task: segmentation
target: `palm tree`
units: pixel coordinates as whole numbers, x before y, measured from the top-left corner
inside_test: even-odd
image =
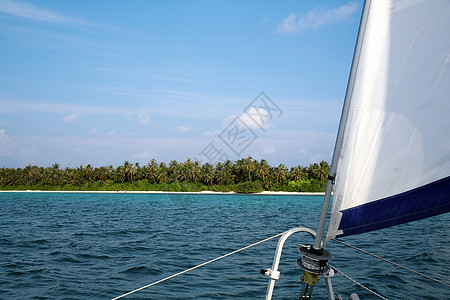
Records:
[[[96,168],[94,171],[94,178],[97,180],[101,180],[99,181],[105,182],[109,177],[109,169],[104,166],[99,167],[101,168]]]
[[[0,179],[1,179],[2,185],[9,186],[13,186],[17,185],[20,176],[18,176],[18,172],[14,169],[10,168],[2,168],[2,175]]]
[[[236,176],[233,171],[234,171],[235,168],[233,164],[230,160],[227,160],[223,165],[223,177],[222,175],[223,180],[222,184],[234,184],[235,182]]]
[[[177,169],[176,167],[176,172],[175,177],[176,181],[181,182],[187,181],[189,178],[189,167],[184,163],[179,163]]]
[[[221,186],[225,179],[225,175],[223,171],[224,167],[224,165],[220,162],[218,162],[215,167],[215,182],[217,182]]]
[[[37,166],[35,166],[27,165],[24,169],[24,180],[26,185],[31,186],[35,185],[39,179],[39,171]]]
[[[85,177],[88,182],[91,181],[92,178],[94,174],[94,170],[92,166],[89,164],[85,167],[84,171]]]
[[[308,173],[310,178],[313,179],[318,179],[319,177],[319,165],[317,163],[313,163],[312,165],[311,163],[308,169]]]
[[[140,165],[139,162],[137,162],[134,164],[135,168],[135,180],[138,181],[142,180],[143,179],[145,175],[143,171],[143,169]]]
[[[213,185],[213,183],[215,176],[214,167],[208,162],[204,164],[201,169],[202,175],[202,179],[204,183],[205,184],[211,186]]]
[[[245,169],[244,165],[245,165],[244,159],[239,159],[241,160],[237,160],[234,165],[234,173],[235,173],[237,178],[236,179],[240,182],[245,181]]]
[[[196,184],[198,180],[201,176],[201,167],[199,162],[197,161],[193,161],[189,158],[188,158],[183,165],[180,172],[184,173],[182,177],[180,178],[185,178],[183,179],[187,181],[196,182]]]
[[[284,164],[280,164],[275,170],[276,178],[276,182],[282,184],[285,180],[287,176],[287,169],[285,165]]]
[[[259,178],[260,179],[264,182],[267,175],[269,174],[270,170],[270,166],[265,159],[261,159],[261,162],[258,163],[256,167],[256,173]]]
[[[200,162],[196,161],[195,161],[192,166],[192,168],[190,172],[190,178],[191,180],[196,182],[197,184],[198,179],[202,178],[201,177],[201,166]]]
[[[135,166],[127,161],[125,161],[124,164],[123,169],[124,167],[124,171],[126,178],[127,182],[133,183],[133,176],[135,175],[136,171]]]
[[[255,169],[254,161],[251,156],[248,156],[244,161],[243,166],[243,170],[247,176],[248,173],[248,180],[251,181],[252,179],[251,174]]]
[[[171,160],[169,164],[168,171],[168,176],[169,182],[176,182],[177,180],[179,169],[179,163],[175,160]]]
[[[151,184],[153,184],[157,182],[157,176],[158,168],[159,168],[156,160],[152,158],[151,162],[148,163],[144,171],[145,171],[145,175]]]
[[[115,169],[114,174],[114,181],[118,183],[124,183],[125,181],[126,176],[125,169],[123,166],[119,166]]]
[[[306,172],[304,168],[300,166],[296,166],[296,167],[291,168],[289,175],[290,175],[290,180],[294,181],[298,181],[302,179],[305,176]]]
[[[308,173],[309,173],[311,178],[319,180],[324,182],[327,180],[330,169],[330,167],[326,161],[321,161],[319,164],[315,163],[311,164],[309,168]]]
[[[265,177],[263,182],[264,186],[265,189],[268,190],[272,187],[275,182],[275,175],[273,171],[273,168],[271,168],[270,167],[269,172]]]
[[[51,187],[55,187],[59,185],[62,181],[62,177],[60,174],[59,165],[57,164],[53,164],[52,167],[48,167],[44,169],[43,178],[43,182],[44,186]]]
[[[157,170],[157,174],[156,176],[158,183],[163,183],[167,182],[168,178],[168,170],[166,164],[163,162],[161,162],[158,169]]]
[[[319,164],[319,171],[318,169],[319,176],[319,180],[324,182],[327,180],[330,170],[330,165],[325,161],[321,161]]]
[[[77,183],[77,174],[76,170],[72,168],[66,167],[64,170],[64,183],[69,186],[75,186]]]

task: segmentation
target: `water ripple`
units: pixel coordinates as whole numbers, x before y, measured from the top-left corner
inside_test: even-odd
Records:
[[[204,195],[71,194],[39,193],[1,193],[0,198],[1,209],[0,228],[0,293],[2,299],[108,299],[222,255],[300,224],[315,228],[323,197],[307,196]],[[129,299],[255,299],[264,297],[267,281],[257,270],[271,266],[277,240],[273,240],[147,289]],[[450,247],[439,247],[448,244],[450,215],[443,215],[413,223],[347,238],[346,242],[426,273],[445,279],[448,267],[447,262],[450,257]],[[332,263],[347,274],[391,299],[447,299],[448,289],[426,281],[419,277],[334,243],[327,246],[334,256]],[[312,243],[308,235],[297,235],[286,242],[280,266],[281,276],[275,287],[275,299],[293,299],[299,296],[301,271],[295,263],[299,256],[298,243]],[[373,299],[371,295],[338,274],[333,279],[335,291],[346,296],[356,291],[362,299]],[[315,289],[315,299],[327,299],[322,279]]]

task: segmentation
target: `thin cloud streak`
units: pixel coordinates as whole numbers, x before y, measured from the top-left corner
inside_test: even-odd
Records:
[[[71,123],[75,122],[83,115],[79,112],[77,112],[72,114],[71,114],[64,117],[63,120],[64,122]]]
[[[2,0],[0,3],[0,12],[6,13],[15,16],[33,20],[51,23],[64,24],[91,25],[90,23],[84,20],[70,17],[50,10],[40,8],[34,5],[27,3],[16,1]]]
[[[99,133],[99,127],[97,126],[95,127],[88,132],[89,135],[98,135]]]
[[[0,0],[0,13],[8,14],[17,17],[29,20],[52,24],[64,25],[81,27],[85,29],[90,29],[106,31],[129,35],[135,35],[131,31],[114,25],[98,24],[79,18],[71,17],[58,12],[43,8],[41,8],[35,5],[23,2],[7,0]]]
[[[3,113],[21,113],[28,112],[45,113],[66,114],[70,114],[76,111],[85,114],[95,114],[118,115],[125,115],[134,114],[135,110],[128,109],[124,107],[118,107],[114,108],[107,106],[98,106],[78,105],[61,103],[49,102],[36,102],[20,101],[4,100],[0,99],[0,105]]]
[[[332,24],[340,22],[345,20],[351,16],[358,11],[359,5],[358,3],[351,2],[334,9],[318,7],[308,12],[304,15],[300,16],[296,14],[291,14],[285,18],[279,28],[279,31],[283,33],[295,33],[312,29],[316,29],[323,26]]]
[[[191,75],[185,73],[179,72],[148,68],[136,67],[123,67],[117,66],[109,67],[93,67],[89,66],[85,68],[90,71],[96,72],[109,73],[115,73],[124,76],[135,78],[147,78],[156,80],[176,82],[180,82],[198,84],[203,83],[188,77]]]
[[[184,125],[182,125],[180,126],[173,128],[177,131],[185,133],[186,132],[188,132],[192,129]]]
[[[138,114],[138,123],[142,125],[146,125],[150,123],[150,117],[146,111],[144,110],[140,110],[140,112]]]
[[[82,37],[81,35],[71,34],[63,34],[47,29],[39,29],[28,26],[19,25],[19,26],[7,24],[2,27],[4,34],[13,40],[25,44],[26,46],[50,51],[55,51],[67,53],[80,53],[94,55],[99,55],[113,57],[117,57],[120,50],[113,49],[107,44],[100,42],[94,38],[86,36]]]

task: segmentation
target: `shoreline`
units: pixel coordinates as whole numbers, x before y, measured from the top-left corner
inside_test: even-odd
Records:
[[[311,192],[293,192],[271,191],[265,191],[258,193],[247,193],[225,192],[208,191],[194,192],[180,192],[158,191],[57,191],[35,190],[0,190],[0,193],[94,193],[117,194],[188,194],[211,195],[228,195],[268,195],[272,196],[277,195],[283,196],[290,195],[325,195],[324,192],[315,193]]]

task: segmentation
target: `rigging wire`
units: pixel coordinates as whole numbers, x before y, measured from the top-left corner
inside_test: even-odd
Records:
[[[116,300],[137,292],[162,282],[196,269],[229,256],[250,248],[270,240],[279,236],[283,235],[286,231],[285,231],[247,246],[213,259],[190,268],[175,274],[169,276],[144,286],[111,299],[112,300]],[[446,286],[450,288],[450,284],[444,282],[408,268],[396,263],[361,249],[343,242],[336,239],[332,240],[358,251],[394,265],[421,276]],[[380,295],[361,284],[333,266],[333,268],[347,278],[368,291],[381,298],[386,300],[388,299]]]
[[[371,253],[364,250],[348,244],[337,239],[333,239],[333,241],[335,241],[341,244],[363,253],[384,261],[413,273],[421,276],[428,279],[449,287],[450,287],[450,284],[444,282],[424,274],[416,271],[404,266],[381,257]]]
[[[263,243],[279,236],[283,235],[286,232],[281,232],[283,233],[280,233],[260,241],[244,247],[226,254],[198,265],[167,277],[149,284],[119,296],[112,299],[110,300],[116,300],[137,292],[144,289],[162,282],[188,272],[206,265],[231,255]]]
[[[372,290],[360,283],[353,279],[349,276],[345,274],[341,271],[335,267],[330,265],[330,267],[331,267],[337,271],[337,272],[341,274],[345,277],[353,282],[366,290],[382,299],[387,300],[389,299],[385,297]]]

